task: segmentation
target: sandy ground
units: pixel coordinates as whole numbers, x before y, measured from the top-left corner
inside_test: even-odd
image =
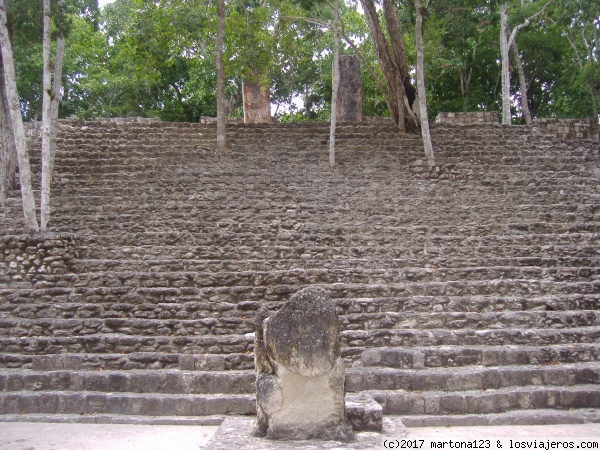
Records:
[[[94,424],[28,423],[19,422],[8,423],[0,423],[0,449],[5,450],[171,450],[202,450],[219,427],[213,426],[136,425]],[[567,437],[582,437],[593,438],[600,443],[600,423],[580,425],[511,426],[491,427],[479,427],[407,428],[408,434],[405,438],[436,440],[455,439],[516,438],[528,438],[543,439]]]

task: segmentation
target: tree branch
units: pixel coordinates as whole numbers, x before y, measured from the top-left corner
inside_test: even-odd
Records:
[[[524,23],[518,25],[513,29],[511,34],[508,40],[508,43],[509,49],[514,41],[519,30],[529,25],[531,20],[540,15],[553,0],[549,0],[542,8],[542,9],[532,16],[526,19]]]

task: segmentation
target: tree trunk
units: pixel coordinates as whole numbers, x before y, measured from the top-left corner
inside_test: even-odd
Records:
[[[51,175],[50,170],[51,148],[51,121],[52,99],[52,87],[51,76],[52,74],[50,52],[50,0],[43,0],[43,39],[42,43],[43,63],[42,90],[42,129],[41,160],[42,164],[40,190],[40,227],[42,231],[46,229],[50,218],[50,193]]]
[[[508,16],[508,5],[504,2],[500,7],[500,35],[501,67],[502,107],[502,125],[511,125],[510,85],[509,59]]]
[[[218,18],[218,28],[214,54],[217,78],[217,144],[216,153],[221,156],[225,156],[228,152],[226,140],[226,118],[225,91],[225,82],[223,62],[222,56],[224,39],[225,13],[225,4],[224,0],[218,0],[217,8]]]
[[[54,80],[51,113],[51,133],[50,150],[51,148],[50,173],[52,177],[54,173],[54,165],[56,154],[56,146],[58,130],[58,121],[59,107],[62,100],[62,71],[65,49],[65,39],[60,36],[57,40],[56,58],[54,66]]]
[[[401,132],[407,131],[416,132],[419,128],[418,120],[410,108],[416,96],[415,91],[410,82],[410,75],[404,52],[402,36],[394,5],[390,0],[384,0],[383,4],[387,31],[390,36],[389,44],[382,30],[373,0],[361,0],[366,22],[369,28],[373,43],[388,92],[390,114]]]
[[[520,99],[521,107],[526,124],[530,125],[533,121],[528,105],[527,86],[524,70],[520,56],[518,50],[517,44],[515,39],[511,47],[517,70],[519,78],[520,92]]]
[[[9,107],[4,81],[0,82],[0,133],[1,137],[0,146],[0,206],[4,206],[9,191],[16,189],[15,177],[18,164],[12,128],[9,113]],[[4,76],[2,58],[0,52],[0,80],[4,80]]]
[[[390,0],[383,0],[384,17],[390,40],[390,44],[392,51],[394,68],[398,73],[397,80],[401,85],[397,92],[402,94],[402,97],[398,99],[400,105],[405,106],[399,109],[404,119],[404,127],[406,131],[418,133],[419,127],[419,121],[414,113],[412,108],[417,96],[416,91],[411,82],[410,71],[407,63],[403,40],[403,36],[401,31],[395,4]]]
[[[511,125],[510,95],[509,51],[511,47],[516,41],[516,37],[519,30],[529,25],[531,20],[542,13],[553,0],[549,0],[539,11],[528,18],[522,23],[516,26],[510,32],[508,24],[508,3],[503,3],[500,7],[500,45],[502,65],[502,123],[505,125]],[[521,5],[524,6],[523,0]]]
[[[19,98],[17,90],[13,55],[11,42],[8,34],[5,1],[0,0],[0,45],[2,56],[4,81],[9,108],[8,113],[10,123],[11,123],[19,167],[20,179],[24,218],[26,228],[31,232],[35,232],[39,231],[36,215],[36,209],[31,182],[31,176],[30,167],[25,135],[20,108]]]
[[[339,36],[338,32],[339,20],[339,0],[335,0],[334,5],[334,23],[333,27],[334,41],[334,52],[332,84],[332,94],[330,118],[330,138],[329,159],[330,165],[333,169],[335,165],[335,143],[337,119],[338,93],[340,79],[339,56]]]
[[[430,132],[427,107],[425,83],[424,78],[424,54],[422,34],[422,30],[423,16],[424,12],[420,0],[414,0],[416,11],[416,26],[415,31],[417,59],[417,83],[419,107],[421,123],[421,130],[423,141],[425,154],[429,167],[435,166],[435,161]]]

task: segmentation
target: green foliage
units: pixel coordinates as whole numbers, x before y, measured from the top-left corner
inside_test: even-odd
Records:
[[[53,34],[67,37],[63,84],[65,93],[60,116],[87,119],[118,116],[158,116],[165,120],[196,121],[202,116],[214,116],[216,111],[213,49],[216,31],[216,6],[211,0],[117,0],[98,13],[96,0],[65,0],[62,6],[52,0]],[[328,120],[331,86],[332,11],[328,2],[317,0],[229,0],[227,4],[226,35],[224,54],[230,117],[241,117],[241,87],[243,79],[259,79],[270,83],[271,99],[280,121]],[[431,119],[441,111],[497,110],[500,106],[500,83],[498,5],[509,2],[511,27],[520,23],[546,4],[547,0],[530,0],[522,9],[520,0],[449,0],[430,2],[424,25],[426,86]],[[600,26],[600,7],[595,0],[553,0],[544,13],[519,32],[518,43],[527,78],[530,109],[535,117],[590,117],[597,109],[600,75],[596,34]],[[23,113],[28,120],[39,118],[41,103],[41,0],[12,0],[9,12]],[[352,41],[362,56],[363,115],[387,116],[389,111],[373,75],[381,82],[382,78],[365,21],[356,3],[342,2],[340,11],[345,36]],[[415,63],[413,2],[397,2],[398,14],[402,25],[409,64]],[[341,54],[353,54],[355,50],[342,39]],[[517,95],[516,73],[512,73],[513,95]]]

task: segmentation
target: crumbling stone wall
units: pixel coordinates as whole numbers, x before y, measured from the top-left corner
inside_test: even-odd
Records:
[[[50,274],[60,274],[69,273],[72,262],[76,256],[76,239],[74,234],[67,233],[51,234],[36,236],[27,235],[3,236],[0,242],[0,274],[5,282],[33,280],[39,275]]]
[[[440,112],[436,118],[435,123],[453,124],[462,125],[487,124],[499,124],[499,120],[497,111],[480,111],[476,112]]]
[[[544,118],[535,121],[535,126],[541,131],[553,134],[562,139],[568,140],[581,139],[591,139],[600,140],[600,135],[599,128],[592,118],[588,119],[558,119]]]

